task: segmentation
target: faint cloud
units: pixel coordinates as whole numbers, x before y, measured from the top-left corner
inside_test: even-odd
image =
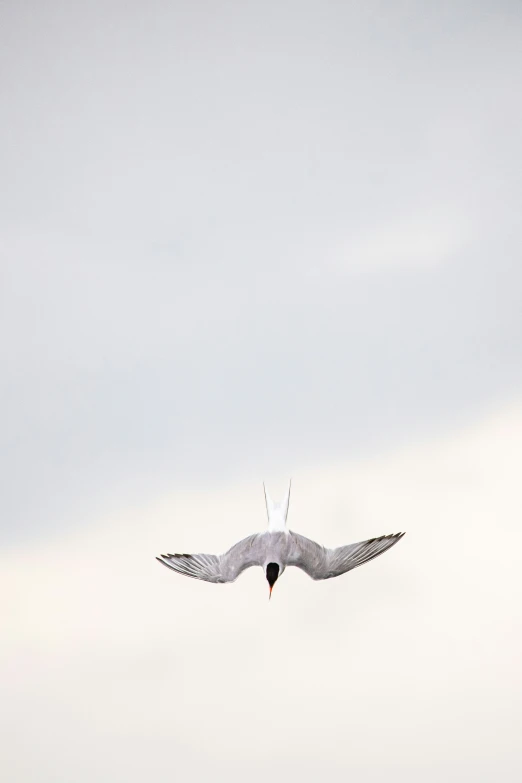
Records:
[[[435,217],[431,215],[420,214],[404,219],[382,223],[364,235],[354,237],[334,253],[334,263],[339,271],[354,272],[367,272],[384,271],[388,269],[427,269],[445,262],[465,246],[469,238],[469,232],[466,220],[459,220],[445,216]]]

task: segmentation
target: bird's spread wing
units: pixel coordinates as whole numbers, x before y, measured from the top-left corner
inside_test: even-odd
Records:
[[[405,533],[392,534],[332,549],[325,548],[305,537],[292,533],[294,544],[287,564],[302,568],[313,580],[322,580],[338,576],[361,565],[370,561],[390,548],[400,540]]]
[[[257,543],[258,535],[252,535],[237,543],[223,555],[201,554],[170,554],[162,555],[156,558],[160,562],[178,573],[194,578],[215,583],[233,582],[246,569],[255,565],[262,565],[263,556]]]

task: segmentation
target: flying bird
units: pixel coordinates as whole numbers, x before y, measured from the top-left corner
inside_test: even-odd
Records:
[[[336,577],[370,561],[395,545],[405,533],[391,534],[331,549],[326,548],[288,529],[287,522],[291,487],[291,483],[284,500],[277,504],[273,502],[264,486],[268,523],[268,529],[264,532],[254,534],[238,542],[222,555],[204,554],[165,554],[156,558],[160,563],[181,574],[193,578],[215,583],[226,583],[235,581],[244,570],[253,566],[262,566],[269,585],[269,598],[275,583],[288,565],[300,568],[314,580],[322,580]]]

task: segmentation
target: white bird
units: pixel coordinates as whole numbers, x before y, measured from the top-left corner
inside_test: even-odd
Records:
[[[290,531],[287,527],[287,521],[291,484],[282,503],[274,504],[264,486],[269,530],[246,537],[221,555],[205,554],[166,554],[156,558],[160,563],[185,576],[216,583],[234,582],[245,569],[254,566],[260,566],[264,569],[269,586],[269,598],[276,581],[288,565],[300,568],[314,580],[323,580],[338,576],[368,562],[389,549],[401,539],[404,533],[391,534],[331,549],[326,548],[305,537]]]

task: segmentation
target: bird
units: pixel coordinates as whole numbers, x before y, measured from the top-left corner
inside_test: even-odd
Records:
[[[234,582],[243,571],[254,566],[262,566],[269,586],[269,599],[275,584],[288,566],[299,567],[314,580],[324,580],[339,576],[374,559],[395,545],[406,533],[400,532],[330,549],[290,530],[287,525],[291,488],[291,481],[282,503],[273,503],[263,483],[268,521],[268,530],[243,538],[223,554],[164,554],[155,558],[162,564],[178,573],[192,578],[220,584]]]

